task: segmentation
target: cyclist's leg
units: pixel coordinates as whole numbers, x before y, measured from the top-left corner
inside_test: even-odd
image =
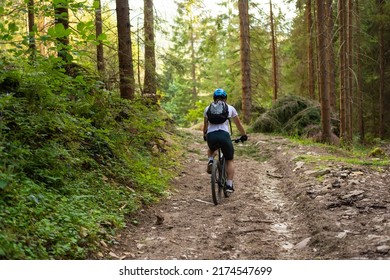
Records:
[[[208,149],[207,153],[208,157],[207,169],[207,173],[211,174],[212,167],[214,158],[216,154],[218,147],[218,140],[216,132],[212,132],[207,135],[207,141]]]
[[[233,181],[235,170],[234,164],[234,160],[226,160],[227,176],[227,180],[229,180]]]
[[[227,180],[227,184],[228,188],[226,189],[233,191],[233,181],[235,169],[234,166],[234,160],[233,162],[234,156],[234,149],[233,144],[228,133],[227,133],[222,136],[223,138],[223,143],[221,148],[223,152],[226,162]]]
[[[217,150],[213,151],[209,148],[207,154],[209,159],[212,158],[214,158],[217,152]]]

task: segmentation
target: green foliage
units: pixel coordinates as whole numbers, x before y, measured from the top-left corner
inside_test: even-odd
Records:
[[[198,100],[200,101],[196,102],[196,108],[192,109],[190,109],[186,117],[186,120],[190,123],[199,123],[203,121],[204,111],[206,107],[209,103],[207,101],[203,100]]]
[[[146,108],[141,102],[124,100],[101,88],[101,83],[84,73],[72,78],[60,71],[49,61],[43,61],[34,65],[14,65],[12,72],[0,68],[0,259],[86,259],[101,239],[110,241],[116,230],[124,225],[125,217],[144,205],[155,201],[165,194],[167,184],[175,169],[175,164],[172,159],[175,148],[167,135],[166,116],[158,107]]]
[[[271,133],[279,131],[281,126],[277,119],[266,113],[265,113],[261,115],[260,115],[254,123],[253,122],[252,129],[255,132]]]
[[[386,153],[380,148],[377,147],[373,149],[369,152],[369,156],[378,158],[382,158],[386,157]]]
[[[276,133],[285,133],[289,135],[301,135],[305,134],[307,128],[313,125],[318,125],[320,122],[320,111],[319,106],[310,101],[300,97],[294,96],[286,96],[277,100],[269,110],[259,116],[252,126],[253,131],[257,132]]]
[[[319,106],[311,106],[300,111],[292,117],[287,121],[284,127],[284,130],[289,132],[290,135],[306,135],[309,131],[309,129],[313,126],[319,125],[321,117],[320,109]]]

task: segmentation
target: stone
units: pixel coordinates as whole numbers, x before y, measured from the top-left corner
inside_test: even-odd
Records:
[[[307,175],[315,177],[319,177],[330,173],[330,169],[323,169],[319,170],[310,170],[303,172]]]
[[[380,245],[382,246],[378,246],[376,249],[377,252],[380,253],[386,254],[387,253],[390,251],[390,246],[386,245]]]
[[[294,246],[294,249],[301,249],[305,248],[311,239],[311,237],[307,237],[309,238],[306,238]]]

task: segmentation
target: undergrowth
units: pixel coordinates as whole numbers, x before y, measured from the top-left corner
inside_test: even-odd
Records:
[[[319,143],[307,138],[290,137],[290,141],[303,145],[320,147],[326,150],[331,153],[328,155],[302,155],[296,158],[296,160],[300,160],[312,162],[321,161],[327,162],[328,161],[338,162],[353,165],[361,165],[379,167],[385,167],[390,165],[390,160],[387,155],[383,154],[380,156],[373,156],[372,152],[373,150],[371,146],[354,145],[346,146],[336,146],[323,143]]]
[[[108,242],[118,229],[124,226],[125,218],[145,204],[151,203],[163,196],[175,169],[175,141],[170,141],[173,128],[167,125],[165,114],[157,107],[145,107],[141,102],[124,100],[103,89],[101,83],[84,73],[72,78],[55,68],[51,62],[47,61],[31,66],[25,65],[6,70],[5,64],[0,66],[0,259],[87,259],[102,239]]]

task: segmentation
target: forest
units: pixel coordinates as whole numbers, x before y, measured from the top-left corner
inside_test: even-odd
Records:
[[[284,0],[296,7],[294,19],[290,19],[270,0],[264,6],[254,0],[215,0],[220,9],[216,12],[207,8],[203,1],[189,0],[175,0],[176,11],[173,23],[163,19],[151,0],[142,1],[142,13],[136,22],[128,0],[0,0],[0,259],[88,259],[128,223],[136,225],[140,222],[131,215],[169,194],[169,183],[181,170],[182,149],[186,145],[181,128],[199,129],[203,118],[203,110],[211,101],[212,91],[221,86],[228,94],[228,102],[236,107],[249,133],[268,133],[313,140],[349,150],[356,146],[368,146],[386,143],[390,137],[390,65],[390,2],[383,0]],[[169,42],[162,47],[161,35]]]

